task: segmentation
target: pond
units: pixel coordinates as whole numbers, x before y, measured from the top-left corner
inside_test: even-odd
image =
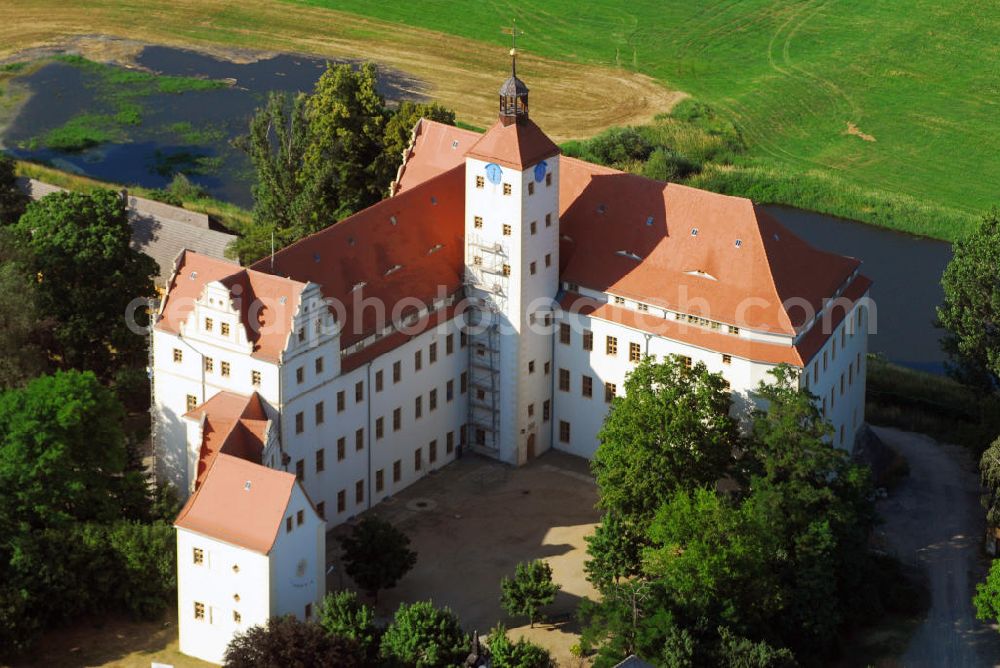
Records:
[[[946,357],[940,348],[941,330],[934,326],[936,315],[935,309],[944,299],[939,279],[952,256],[951,245],[946,242],[913,236],[857,222],[781,206],[766,206],[767,210],[784,225],[810,243],[826,250],[862,260],[862,272],[874,281],[871,295],[877,309],[877,330],[868,338],[871,352],[883,353],[890,361],[924,371],[943,374]]]
[[[284,54],[247,62],[234,62],[193,51],[159,46],[146,46],[133,60],[139,69],[100,64],[70,56],[60,56],[13,79],[15,85],[26,88],[30,96],[0,136],[0,143],[13,155],[102,180],[158,188],[167,186],[174,174],[181,171],[215,198],[251,207],[251,167],[245,155],[230,145],[231,139],[247,132],[249,118],[264,102],[268,91],[311,91],[326,65],[327,59]],[[388,100],[421,99],[422,83],[400,72],[381,69],[380,91]]]

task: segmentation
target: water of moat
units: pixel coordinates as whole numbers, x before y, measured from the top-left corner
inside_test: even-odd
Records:
[[[206,90],[189,90],[179,93],[151,93],[128,99],[141,109],[141,124],[121,126],[122,140],[103,143],[79,152],[61,152],[42,147],[37,139],[84,113],[114,116],[120,105],[120,92],[103,87],[97,74],[67,62],[53,61],[16,79],[17,85],[26,87],[31,95],[0,137],[4,148],[19,158],[51,164],[61,169],[107,181],[156,188],[166,187],[175,172],[182,172],[216,198],[248,207],[252,205],[250,189],[251,167],[246,156],[230,144],[233,138],[247,133],[249,120],[255,109],[263,105],[268,91],[311,91],[329,60],[286,54],[238,63],[188,50],[147,45],[134,60],[138,66],[160,75],[191,76],[229,82],[227,86]],[[422,83],[398,71],[381,68],[380,91],[388,100],[421,99]]]
[[[252,203],[250,192],[250,166],[244,154],[230,146],[233,138],[247,131],[248,120],[270,90],[311,91],[327,60],[286,54],[239,64],[192,51],[149,45],[135,58],[138,65],[160,74],[236,81],[232,85],[210,90],[148,95],[138,100],[142,110],[142,124],[127,129],[127,141],[106,143],[75,154],[27,148],[30,139],[62,125],[79,113],[108,113],[106,103],[87,70],[56,61],[18,79],[33,93],[2,136],[3,144],[16,155],[103,180],[154,187],[165,187],[174,171],[184,171],[214,197],[249,207]],[[939,348],[940,331],[934,327],[935,306],[942,300],[939,278],[952,253],[949,244],[777,205],[767,209],[794,232],[816,246],[863,260],[863,271],[876,282],[871,292],[878,308],[877,331],[869,338],[872,351],[884,353],[888,359],[911,367],[936,372],[943,371],[944,357]],[[420,83],[399,72],[382,70],[382,93],[389,99],[419,99]],[[193,161],[193,169],[184,169],[186,159]]]

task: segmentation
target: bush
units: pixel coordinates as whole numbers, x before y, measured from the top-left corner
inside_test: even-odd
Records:
[[[167,192],[182,203],[186,200],[195,200],[204,198],[208,196],[207,190],[202,186],[193,182],[184,173],[176,173],[167,188]]]
[[[411,605],[401,604],[395,614],[393,621],[385,631],[380,644],[380,656],[391,663],[414,668],[449,668],[461,664],[469,653],[470,645],[455,616],[448,608],[436,609],[431,602],[418,602]]]
[[[335,666],[339,668],[361,668],[366,665],[362,652],[353,640],[328,634],[317,624],[301,621],[292,616],[271,618],[265,626],[255,626],[242,633],[235,635],[226,649],[224,660],[226,666],[232,668],[256,668],[264,666]]]
[[[352,639],[357,642],[371,664],[377,661],[380,637],[380,629],[376,626],[374,611],[368,606],[362,603],[354,592],[345,590],[334,593],[328,593],[321,603],[318,613],[318,624],[330,634]]]
[[[548,650],[521,638],[516,642],[511,642],[503,625],[499,624],[490,632],[487,643],[493,668],[555,668],[555,663]]]
[[[642,176],[661,181],[679,181],[700,171],[700,166],[687,158],[668,148],[658,147],[652,153],[642,169]]]

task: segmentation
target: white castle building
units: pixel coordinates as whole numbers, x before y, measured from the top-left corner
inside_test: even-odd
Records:
[[[835,429],[834,444],[849,449],[864,418],[868,279],[859,273],[860,262],[811,248],[751,201],[652,180],[566,157],[529,117],[528,88],[513,73],[500,90],[499,120],[484,135],[425,120],[418,123],[390,197],[247,268],[188,251],[179,256],[153,332],[155,437],[158,475],[191,495],[178,523],[180,646],[187,653],[216,662],[232,633],[275,613],[307,617],[324,592],[321,570],[323,527],[340,524],[470,450],[518,466],[551,448],[590,458],[603,420],[630,369],[645,355],[678,355],[723,374],[733,391],[735,411],[746,406],[755,387],[781,362],[797,368]],[[256,478],[273,481],[282,493],[256,494]],[[240,575],[205,575],[240,564]],[[245,585],[244,562],[260,580]],[[242,537],[248,522],[259,535],[249,542]]]

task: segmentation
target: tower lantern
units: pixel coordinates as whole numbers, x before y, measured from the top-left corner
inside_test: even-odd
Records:
[[[528,119],[528,87],[516,75],[516,38],[519,32],[514,24],[509,30],[512,37],[512,47],[510,51],[511,61],[511,76],[504,82],[499,91],[499,119],[505,127],[515,123],[522,124]]]

